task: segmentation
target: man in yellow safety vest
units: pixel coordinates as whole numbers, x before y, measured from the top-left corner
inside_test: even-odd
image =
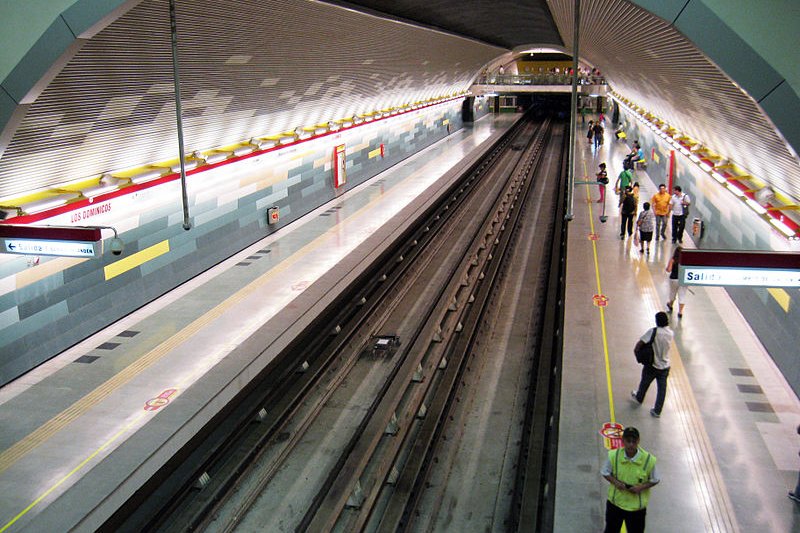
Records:
[[[645,529],[645,516],[651,488],[661,481],[656,468],[656,457],[638,446],[640,438],[639,431],[633,427],[627,427],[622,434],[624,447],[609,451],[607,459],[601,471],[604,478],[610,483],[606,508],[606,520],[605,533],[619,533],[624,522],[629,533],[643,533]]]

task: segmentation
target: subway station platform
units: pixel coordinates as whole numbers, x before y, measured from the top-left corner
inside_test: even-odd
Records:
[[[472,163],[483,155],[518,119],[520,115],[483,116],[473,127],[462,129],[259,242],[17,380],[0,389],[0,532],[25,530],[38,531],[94,530],[101,524],[295,337],[315,316]]]
[[[601,224],[598,186],[576,186],[573,218],[569,230],[565,336],[556,499],[556,528],[558,532],[603,531],[608,482],[599,474],[608,451],[600,430],[606,422],[639,428],[641,436],[640,446],[655,455],[662,481],[652,489],[647,512],[647,532],[707,532],[800,531],[800,506],[786,497],[798,481],[800,439],[795,431],[800,420],[800,402],[724,290],[718,287],[690,289],[682,319],[677,318],[677,307],[669,319],[674,335],[666,399],[660,419],[650,415],[657,394],[654,381],[640,406],[629,395],[638,386],[641,370],[632,351],[636,342],[654,323],[654,313],[666,310],[670,284],[665,269],[674,249],[668,227],[666,240],[651,243],[651,255],[642,254],[632,238],[619,239],[620,218],[613,186],[629,148],[624,142],[614,141],[608,123],[605,144],[597,150],[587,143],[583,126],[578,125],[575,180],[593,179],[600,162],[607,162],[610,187],[606,200],[607,222]],[[641,185],[639,209],[667,179],[637,169],[635,178]],[[695,247],[687,233],[682,241],[685,248]]]
[[[512,125],[517,115],[485,118],[371,180],[189,282],[0,390],[0,531],[94,530],[253,376],[336,295],[338,290],[425,208],[429,201]],[[607,483],[599,474],[606,452],[600,430],[605,422],[637,427],[642,434],[641,446],[657,456],[663,481],[653,489],[648,514],[648,532],[800,531],[800,508],[785,496],[797,481],[799,402],[722,288],[692,289],[682,320],[671,314],[675,338],[667,399],[660,419],[649,416],[656,390],[653,383],[642,407],[632,403],[628,393],[637,386],[641,367],[635,362],[631,347],[664,308],[669,286],[664,270],[673,248],[669,241],[654,242],[650,256],[641,255],[631,239],[619,240],[619,215],[613,192],[606,199],[608,222],[600,224],[597,187],[577,186],[570,232],[555,532],[602,531]],[[596,152],[581,133],[578,137],[577,172],[593,176],[599,162],[607,162],[612,185],[628,147],[609,140]],[[641,187],[640,205],[653,194],[661,177],[636,171]],[[595,295],[604,296],[607,306],[595,306]]]

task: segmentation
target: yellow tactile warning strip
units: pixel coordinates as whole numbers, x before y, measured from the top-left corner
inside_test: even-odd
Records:
[[[0,453],[0,475],[23,456],[52,436],[110,394],[169,353],[197,333],[232,307],[256,291],[263,285],[319,246],[327,235],[327,231],[285,261],[235,293],[230,297],[197,319],[79,400],[9,448]]]
[[[21,458],[88,411],[92,407],[150,366],[158,361],[182,343],[197,333],[232,307],[256,291],[274,277],[289,268],[323,243],[328,234],[331,229],[299,250],[285,261],[235,293],[220,304],[206,313],[98,387],[9,448],[0,453],[0,475]],[[98,454],[124,434],[133,425],[129,423],[81,462],[66,475],[45,491],[0,530],[0,533],[12,525],[68,479],[80,470]],[[357,216],[371,205],[367,205],[348,218]]]
[[[160,242],[104,267],[105,280],[108,280],[130,270],[139,266],[144,263],[170,251],[168,239]]]
[[[686,445],[685,451],[688,456],[689,469],[692,473],[694,484],[694,491],[698,499],[698,509],[702,512],[706,532],[723,533],[738,533],[740,529],[716,457],[706,430],[677,346],[673,340],[670,349],[671,368],[669,378],[669,414],[677,418],[679,428]],[[633,270],[642,299],[650,306],[651,314],[663,309],[650,270],[643,264]]]
[[[209,311],[98,387],[9,448],[0,453],[0,475],[21,458],[54,435],[110,394],[169,353],[175,348],[198,332],[233,306],[252,294],[273,278],[291,267],[313,251],[323,245],[329,234],[337,234],[340,230],[337,225],[310,242],[280,264],[255,280]],[[80,470],[102,451],[127,431],[133,424],[129,423],[38,497],[0,530],[0,533],[22,517],[68,479]],[[356,219],[369,211],[380,198],[378,197],[348,217],[343,222]],[[425,166],[417,172],[425,172]]]
[[[787,291],[781,288],[767,288],[769,293],[781,307],[788,314],[790,305],[791,298]]]

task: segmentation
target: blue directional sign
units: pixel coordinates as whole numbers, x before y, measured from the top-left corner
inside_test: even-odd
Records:
[[[45,255],[75,257],[94,257],[98,256],[98,243],[94,242],[66,241],[33,240],[15,239],[2,239],[2,248],[3,252],[8,253],[31,255]]]
[[[101,227],[45,226],[0,224],[0,253],[8,253],[28,255],[42,255],[92,258],[102,254],[102,242]]]

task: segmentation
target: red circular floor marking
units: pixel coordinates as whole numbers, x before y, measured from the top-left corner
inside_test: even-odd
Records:
[[[177,389],[167,389],[158,396],[149,400],[145,403],[144,410],[149,411],[155,411],[166,405],[170,402],[171,397],[177,393]]]
[[[588,239],[594,241],[598,240],[599,238],[599,234],[595,233],[592,233],[588,234]]]
[[[623,447],[622,433],[624,428],[621,424],[615,423],[604,423],[600,431],[599,430],[600,435],[604,437],[605,442],[605,446],[607,449],[611,450]]]
[[[607,306],[608,302],[608,298],[605,296],[601,294],[600,295],[596,294],[594,295],[593,296],[593,303],[594,305],[599,307],[603,307]]]

